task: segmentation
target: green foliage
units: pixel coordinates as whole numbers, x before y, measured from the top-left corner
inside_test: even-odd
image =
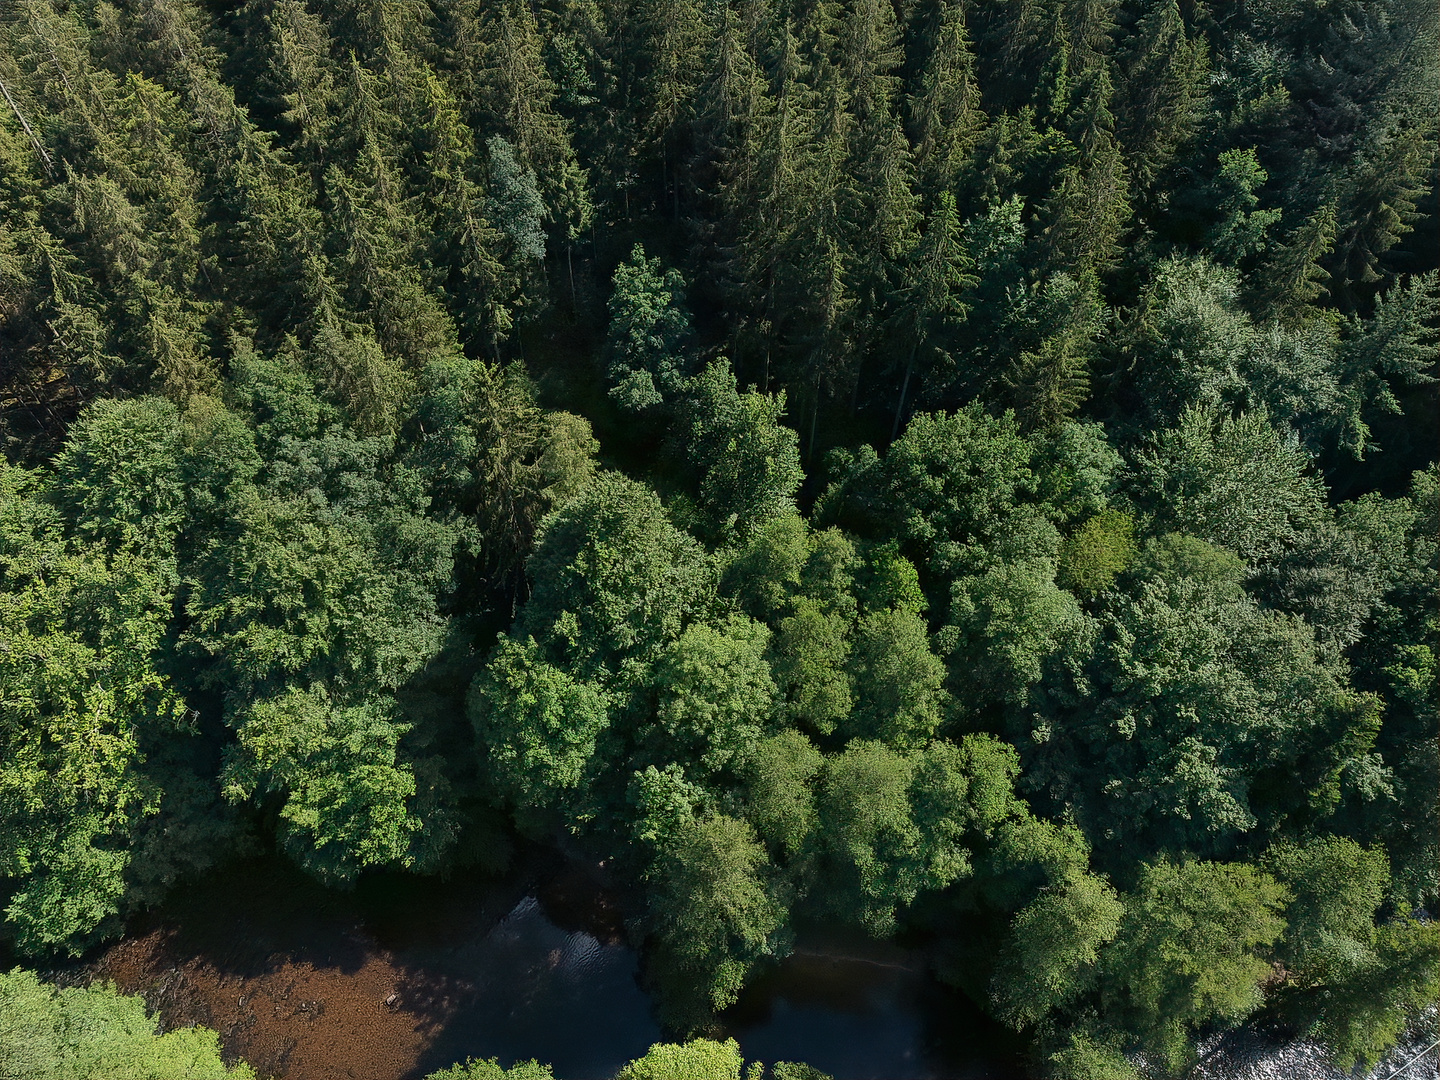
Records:
[[[1343,964],[1356,948],[1363,948],[1375,932],[1373,918],[1384,899],[1389,876],[1387,859],[1382,851],[1367,851],[1349,839],[1323,836],[1302,847],[1284,843],[1272,851],[1266,861],[1267,867],[1290,891],[1293,898],[1287,912],[1288,926],[1281,944],[1287,964],[1300,972],[1303,980],[1325,979],[1329,968]]]
[[[959,745],[937,741],[919,752],[903,756],[880,742],[856,740],[828,763],[819,805],[822,836],[837,893],[827,898],[827,906],[879,934],[893,928],[897,907],[911,903],[922,890],[939,890],[971,873],[970,847],[1019,810],[1012,786],[1019,765],[1011,749],[988,736],[967,736]]]
[[[186,517],[185,491],[181,483],[182,431],[178,409],[162,398],[142,398],[129,401],[101,401],[73,428],[66,449],[55,461],[56,479],[67,503],[68,515],[85,539],[116,549],[129,548],[145,554],[165,554]]]
[[[1068,422],[1031,438],[1036,451],[1032,464],[1037,477],[1039,495],[1048,508],[1048,512],[1057,523],[1070,523],[1080,518],[1098,514],[1107,508],[1122,465],[1122,458],[1107,440],[1105,428],[1094,422]]]
[[[771,519],[795,514],[794,496],[805,476],[800,465],[797,433],[779,422],[785,410],[785,397],[750,392],[739,394],[727,361],[721,357],[687,383],[676,432],[689,467],[699,474],[699,501],[716,535],[747,537]]]
[[[1193,538],[1171,536],[1149,543],[1136,564],[1136,586],[1107,605],[1094,637],[1082,634],[1071,644],[1066,664],[1074,666],[1041,697],[1039,710],[1027,717],[1037,778],[1074,809],[1089,836],[1112,838],[1146,836],[1153,850],[1225,850],[1262,818],[1269,821],[1320,810],[1324,786],[1343,775],[1357,781],[1370,745],[1363,705],[1345,688],[1340,671],[1318,650],[1311,628],[1293,617],[1260,609],[1241,587],[1243,567],[1237,558]],[[1283,797],[1274,795],[1265,779],[1271,768],[1288,777]]]
[[[860,454],[837,459],[834,470],[840,478],[825,495],[818,514],[898,541],[922,570],[941,579],[982,570],[993,560],[1052,553],[1058,541],[1055,531],[1033,506],[1021,501],[1035,490],[1035,477],[1029,466],[1032,452],[1011,414],[995,419],[974,406],[951,415],[916,415],[882,460],[866,447]]]
[[[780,1061],[772,1066],[769,1074],[772,1080],[834,1080],[830,1075],[822,1072],[814,1067],[804,1063]]]
[[[484,566],[503,575],[516,573],[533,544],[536,531],[545,514],[577,495],[594,475],[596,444],[587,421],[569,413],[543,411],[535,401],[535,389],[518,364],[505,368],[454,356],[434,360],[424,371],[417,421],[424,434],[415,448],[415,462],[438,502],[473,524],[476,535],[470,537]]]
[[[893,746],[922,745],[933,735],[943,719],[946,702],[942,685],[946,671],[943,663],[931,650],[923,618],[906,608],[893,608],[866,613],[856,627],[851,660],[855,703],[850,714],[847,733],[860,737],[879,738]]]
[[[697,762],[702,770],[712,772],[733,767],[749,753],[773,710],[776,690],[765,656],[770,634],[764,626],[743,616],[732,616],[719,625],[697,624],[687,629],[659,658],[651,680],[658,697],[656,721],[666,736],[667,752]]]
[[[594,686],[574,679],[565,671],[546,663],[533,638],[521,643],[502,636],[485,669],[477,675],[469,695],[468,708],[491,779],[516,808],[551,806],[580,784],[595,748],[596,738],[609,722],[606,699]]]
[[[1093,596],[1107,590],[1132,562],[1137,550],[1134,538],[1134,524],[1130,516],[1118,511],[1106,510],[1087,521],[1066,540],[1061,550],[1057,580],[1079,596]]]
[[[721,1042],[704,1039],[695,1039],[685,1044],[655,1044],[644,1056],[629,1063],[617,1075],[616,1080],[739,1080],[743,1061],[737,1043],[732,1039]]]
[[[723,591],[736,597],[741,606],[757,618],[772,618],[780,612],[800,586],[802,573],[811,554],[813,542],[809,526],[798,514],[788,514],[765,521],[735,554],[725,569],[721,583]]]
[[[1357,1064],[1374,1065],[1399,1039],[1414,1016],[1432,1005],[1440,991],[1440,933],[1434,923],[1421,924],[1410,920],[1381,926],[1376,930],[1373,950],[1357,962],[1350,972],[1327,987],[1326,999],[1311,1029],[1341,1068]]]
[[[486,209],[488,215],[507,237],[515,258],[520,263],[532,263],[544,259],[547,241],[542,225],[545,208],[539,193],[534,173],[516,161],[515,148],[502,136],[491,136],[487,144],[489,160],[491,194]]]
[[[552,1066],[532,1060],[516,1063],[507,1069],[500,1065],[496,1059],[472,1060],[456,1064],[428,1075],[424,1080],[553,1080]]]
[[[827,765],[820,805],[823,837],[834,856],[846,870],[850,896],[831,899],[839,910],[860,919],[875,932],[882,933],[892,928],[897,904],[909,903],[929,881],[921,850],[922,838],[911,812],[909,790],[914,774],[914,763],[878,742],[855,742]],[[935,884],[949,884],[943,873]]]
[[[1226,150],[1219,155],[1219,169],[1213,184],[1213,208],[1221,215],[1207,238],[1207,243],[1222,259],[1233,264],[1251,255],[1264,250],[1267,244],[1267,231],[1282,217],[1281,210],[1258,210],[1259,198],[1256,193],[1268,181],[1268,175],[1258,159],[1255,148]]]
[[[1255,1004],[1257,963],[1268,1010],[1349,1062],[1373,1059],[1433,993],[1435,935],[1409,914],[1440,899],[1434,423],[1436,246],[1423,195],[1432,186],[1440,17],[1424,0],[1280,3],[734,4],[681,1],[336,5],[55,4],[17,0],[0,21],[0,871],[7,943],[25,955],[76,952],[118,929],[124,916],[237,846],[239,820],[335,885],[382,866],[443,873],[510,826],[605,859],[648,912],[645,965],[671,1023],[700,1032],[761,960],[785,951],[790,921],[835,918],[932,937],[950,975],[1037,1039],[1036,1058],[1057,1075],[1133,1077],[1128,1052],[1162,1068]]]
[[[615,270],[614,287],[608,305],[610,324],[605,345],[609,359],[610,395],[622,408],[637,412],[655,407],[678,393],[691,365],[685,353],[691,331],[689,317],[680,305],[684,282],[674,268],[662,273],[659,259],[646,259],[643,246],[637,244],[628,260]]]
[[[547,518],[528,566],[534,589],[520,625],[582,672],[604,663],[625,667],[625,661],[650,662],[681,632],[687,620],[703,612],[713,586],[713,571],[698,544],[673,526],[652,489],[615,473],[601,473],[583,493]]]
[[[854,702],[852,677],[847,666],[851,647],[848,638],[849,622],[842,614],[828,611],[817,602],[807,597],[800,597],[793,603],[793,613],[781,619],[775,641],[774,671],[777,682],[785,692],[787,714],[820,734],[830,734],[839,722],[850,714]]]
[[[954,583],[950,607],[952,623],[942,635],[950,649],[951,684],[964,689],[966,710],[976,710],[989,703],[1023,703],[1031,686],[1040,678],[1045,660],[1070,640],[1082,635],[1088,625],[1075,599],[1056,585],[1054,567],[1046,562],[1008,562],[977,576],[960,578]]]
[[[333,680],[338,686],[394,688],[437,652],[445,630],[436,599],[451,573],[454,531],[422,514],[424,499],[417,475],[396,469],[384,482],[375,472],[383,445],[333,435],[289,444],[271,466],[265,488],[247,487],[235,492],[226,529],[208,541],[189,573],[187,645],[216,661],[216,679],[235,691],[287,677]]]
[[[1050,1011],[1064,1005],[1094,984],[1099,950],[1115,938],[1125,909],[1107,881],[1084,873],[1042,891],[1038,897],[1019,912],[1011,924],[1010,936],[993,980],[993,993],[998,1014],[1016,1028],[1034,1024]]]
[[[77,952],[115,925],[124,897],[131,831],[158,810],[163,788],[145,764],[144,745],[153,737],[179,738],[187,723],[185,703],[156,664],[172,601],[173,575],[169,568],[127,552],[107,556],[101,548],[64,538],[59,515],[44,500],[38,475],[0,464],[0,747],[0,871],[15,883],[6,910],[7,927],[24,953]]]
[[[1308,456],[1291,440],[1287,440],[1260,414],[1232,416],[1192,408],[1181,415],[1178,426],[1158,435],[1153,445],[1136,455],[1141,504],[1156,511],[1156,530],[1183,532],[1220,545],[1251,562],[1262,563],[1278,557],[1302,530],[1321,519],[1324,506],[1324,482],[1310,473]]]
[[[365,867],[409,864],[409,841],[419,824],[406,807],[416,790],[414,772],[396,759],[398,741],[407,728],[398,722],[392,705],[382,699],[347,705],[338,704],[317,688],[305,691],[292,687],[278,697],[254,701],[239,718],[237,743],[229,754],[223,776],[226,794],[232,801],[278,802],[278,829],[281,845],[299,864],[324,882],[346,886]]]
[[[1318,837],[1301,846],[1283,843],[1268,853],[1267,866],[1294,895],[1287,913],[1288,925],[1278,950],[1291,975],[1282,1000],[1285,1011],[1299,1026],[1319,1037],[1339,1066],[1372,1065],[1401,1034],[1412,1011],[1435,997],[1440,976],[1440,938],[1429,925],[1401,919],[1376,926],[1374,918],[1386,895],[1390,867],[1383,851],[1366,849],[1341,837]]]
[[[1261,953],[1283,933],[1287,891],[1270,876],[1247,865],[1204,862],[1160,863],[1143,867],[1135,890],[1123,896],[1125,911],[1115,943],[1106,950],[1102,963],[1103,995],[1108,1012],[1114,1012],[1143,1047],[1174,1071],[1182,1066],[1187,1053],[1186,1037],[1198,1026],[1214,1022],[1236,1023],[1261,1004],[1259,984],[1271,969]]]
[[[784,908],[770,895],[764,873],[768,864],[765,849],[747,823],[719,814],[698,819],[682,827],[663,847],[651,874],[655,882],[650,902],[650,922],[659,941],[662,978],[680,983],[671,989],[672,1003],[696,995],[717,1011],[734,1003],[751,966],[760,958],[773,952],[772,938],[784,923]]]
[[[1142,1075],[1133,1063],[1111,1042],[1095,1040],[1085,1031],[1069,1032],[1064,1046],[1048,1057],[1049,1075],[1058,1080],[1135,1080]]]
[[[792,728],[757,743],[744,764],[747,793],[746,801],[749,818],[774,855],[782,854],[793,860],[805,852],[818,821],[811,781],[822,769],[825,759],[803,734]]]
[[[0,1077],[10,1080],[213,1080],[254,1077],[254,1071],[244,1062],[228,1068],[221,1059],[218,1034],[198,1025],[157,1034],[158,1021],[148,1014],[143,998],[118,994],[112,986],[59,989],[42,982],[31,972],[18,968],[0,975]]]

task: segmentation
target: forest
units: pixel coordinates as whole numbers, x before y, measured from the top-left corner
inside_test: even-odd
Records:
[[[789,952],[797,924],[842,923],[924,944],[938,974],[1031,1041],[1034,1073],[1067,1080],[1182,1075],[1206,1034],[1259,1020],[1321,1043],[1341,1068],[1376,1061],[1440,995],[1440,650],[1438,10],[1425,0],[2,0],[0,15],[0,900],[0,1072],[44,1055],[65,1007],[138,1039],[144,1007],[39,984],[29,972],[118,936],[128,919],[240,851],[275,850],[336,889],[383,868],[427,875],[505,866],[518,844],[566,844],[613,865],[637,898],[628,924],[669,1033],[706,1037],[749,980]],[[214,1038],[173,1032],[163,1061],[214,1059]],[[696,1042],[721,1071],[742,1065],[724,1042]],[[679,1069],[658,1059],[621,1075],[661,1080]]]

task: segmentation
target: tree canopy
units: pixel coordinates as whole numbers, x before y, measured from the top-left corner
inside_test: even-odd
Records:
[[[817,921],[930,943],[938,972],[1028,1039],[1037,1075],[1184,1074],[1201,1037],[1260,1018],[1319,1041],[1342,1067],[1376,1060],[1436,994],[1440,787],[1437,175],[1440,12],[1423,0],[887,2],[453,0],[421,5],[262,0],[237,6],[14,0],[0,15],[0,947],[37,966],[82,953],[231,851],[271,848],[337,890],[380,870],[434,874],[502,863],[514,840],[563,846],[612,867],[660,1014],[673,1037],[714,1034],[717,1014]],[[127,1054],[220,1076],[208,1034],[167,1032],[106,990],[63,991],[4,975],[20,1052],[96,1076]],[[705,1039],[656,1046],[622,1077],[740,1077],[739,1049]],[[443,1075],[541,1080],[548,1066],[479,1061]],[[102,1015],[116,1042],[82,1048],[72,1014]]]

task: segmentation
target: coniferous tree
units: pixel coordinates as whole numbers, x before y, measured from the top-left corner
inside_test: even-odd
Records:
[[[942,348],[931,341],[965,318],[968,310],[961,297],[977,280],[968,273],[974,263],[963,242],[953,196],[949,191],[942,191],[929,218],[922,238],[912,253],[904,273],[897,317],[905,328],[909,344],[891,435],[892,439],[897,436],[904,416],[910,383],[923,349]]]
[[[1141,191],[1148,191],[1195,129],[1203,99],[1203,85],[1209,68],[1206,41],[1187,27],[1176,0],[1153,0],[1137,23],[1130,39],[1117,59],[1124,89],[1116,105],[1117,135]]]
[[[925,10],[923,29],[917,45],[926,52],[917,83],[907,98],[909,129],[920,179],[919,186],[927,200],[932,200],[954,183],[985,118],[979,104],[980,94],[976,79],[975,62],[968,35],[964,4],[950,0],[939,0]]]

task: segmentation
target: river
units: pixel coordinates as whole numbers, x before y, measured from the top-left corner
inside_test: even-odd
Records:
[[[602,1080],[664,1037],[639,979],[639,960],[626,939],[623,916],[601,868],[551,857],[534,858],[503,879],[463,873],[447,881],[394,875],[367,878],[352,894],[324,890],[277,858],[237,863],[201,882],[175,891],[163,908],[133,921],[124,939],[60,976],[68,982],[110,978],[124,991],[143,994],[167,1026],[202,1023],[219,1031],[228,1056],[243,1056],[262,1074],[293,1080],[414,1080],[466,1057],[549,1061],[559,1080]],[[833,931],[801,930],[793,955],[755,980],[722,1019],[749,1061],[803,1060],[844,1080],[1021,1080],[1024,1044],[987,1018],[965,996],[934,981],[921,953]],[[1340,1075],[1303,1044],[1281,1045],[1255,1035],[1212,1044],[1196,1080],[1339,1080]],[[1403,1069],[1393,1080],[1434,1078],[1433,1052]],[[1370,1074],[1380,1080],[1405,1059],[1397,1053]],[[1418,1033],[1401,1054],[1420,1050],[1428,1036]]]
[[[199,1022],[220,1031],[226,1051],[283,1080],[414,1080],[466,1057],[549,1061],[560,1080],[603,1080],[664,1037],[639,978],[639,959],[626,940],[624,917],[599,867],[542,856],[502,879],[462,873],[447,881],[398,875],[375,875],[349,894],[322,889],[278,858],[239,862],[195,884],[177,889],[163,907],[133,921],[123,939],[61,977],[68,981],[111,979],[124,991],[143,994],[168,1027]],[[842,933],[802,931],[793,955],[757,979],[722,1020],[749,1060],[804,1060],[842,1080],[1019,1080],[1023,1043],[983,1016],[967,998],[930,978],[920,953]]]

